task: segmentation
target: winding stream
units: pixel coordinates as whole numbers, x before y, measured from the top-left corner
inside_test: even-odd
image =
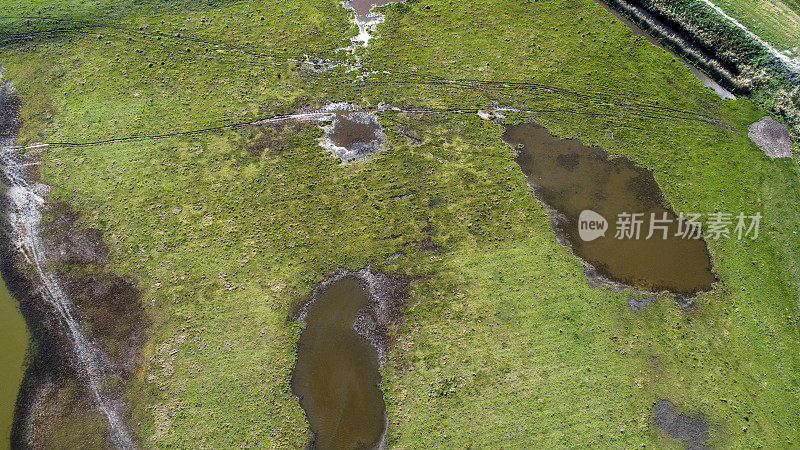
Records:
[[[668,53],[688,67],[692,74],[700,80],[703,85],[712,89],[720,98],[727,99],[733,99],[737,98],[733,94],[711,78],[704,72],[689,62],[685,59],[666,47],[659,41],[630,20],[618,11],[610,6],[603,0],[595,0],[598,4],[611,13],[631,30],[633,35],[642,37],[652,44],[660,48]],[[651,20],[658,21],[644,9],[635,5],[630,6],[635,8],[647,16],[651,16]],[[665,29],[668,27],[659,21],[660,26]]]
[[[800,58],[793,58],[780,51],[771,44],[750,30],[735,18],[729,15],[721,8],[715,4],[710,0],[700,0],[714,10],[720,15],[735,25],[751,38],[757,42],[762,46],[773,56],[782,62],[792,72],[796,74],[800,74]]]

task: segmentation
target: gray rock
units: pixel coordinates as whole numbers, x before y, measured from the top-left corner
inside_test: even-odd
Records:
[[[757,144],[760,149],[771,158],[792,157],[790,142],[790,136],[788,126],[783,124],[768,116],[764,116],[762,119],[750,125],[748,135],[753,142]]]

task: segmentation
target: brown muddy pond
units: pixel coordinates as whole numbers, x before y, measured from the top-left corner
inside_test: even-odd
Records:
[[[675,213],[666,208],[663,195],[651,172],[622,157],[610,159],[605,151],[596,147],[587,147],[580,141],[555,137],[543,127],[531,122],[507,127],[502,140],[519,150],[516,160],[534,191],[534,195],[550,209],[559,238],[565,238],[575,254],[590,264],[608,279],[649,291],[667,290],[686,295],[710,289],[715,278],[711,270],[711,261],[703,240],[678,235],[679,222]],[[580,237],[579,216],[583,210],[593,210],[608,221],[606,235],[585,241]],[[621,213],[643,213],[640,238],[616,237],[617,219]],[[651,238],[647,239],[651,223],[651,213],[659,221]],[[687,223],[681,223],[684,232],[687,228]]]
[[[327,288],[309,309],[305,319],[305,327],[298,340],[297,361],[292,377],[292,392],[299,397],[313,435],[313,447],[319,449],[338,449],[375,448],[381,445],[387,425],[385,404],[379,387],[380,379],[377,349],[354,330],[354,322],[358,311],[367,305],[369,298],[356,279],[344,278]]]
[[[370,112],[360,111],[333,111],[333,121],[322,128],[325,133],[319,142],[322,146],[344,161],[363,159],[368,155],[379,151],[388,141],[384,134],[375,114]]]
[[[347,6],[354,9],[356,13],[356,19],[358,22],[365,23],[371,22],[375,18],[370,15],[370,11],[373,6],[383,6],[388,4],[397,2],[402,0],[352,0],[347,3]]]
[[[330,136],[333,143],[338,146],[346,148],[351,151],[356,149],[358,146],[367,144],[377,140],[377,124],[367,121],[359,122],[347,115],[342,114],[337,117],[335,125]]]

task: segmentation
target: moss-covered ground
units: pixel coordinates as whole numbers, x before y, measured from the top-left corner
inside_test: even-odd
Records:
[[[357,31],[337,0],[303,0],[295,2],[0,2],[5,16],[46,16],[80,23],[11,18],[0,21],[2,33],[34,33],[1,42],[0,61],[22,97],[24,126],[19,143],[100,141],[117,137],[173,133],[248,121],[335,101],[443,110],[487,108],[494,103],[538,111],[509,119],[533,118],[559,136],[579,138],[652,169],[675,211],[763,213],[762,234],[756,241],[710,240],[709,247],[720,283],[697,299],[698,309],[687,315],[668,297],[635,314],[626,308],[627,294],[587,285],[580,263],[554,239],[546,213],[532,196],[509,148],[500,139],[503,128],[472,113],[379,113],[391,145],[365,162],[345,166],[319,147],[317,126],[251,127],[91,146],[51,145],[40,170],[55,199],[82,211],[84,225],[104,230],[113,269],[138,276],[153,323],[139,375],[125,386],[136,429],[145,447],[302,447],[307,424],[289,385],[299,325],[289,319],[289,309],[334,267],[360,268],[372,261],[374,268],[417,275],[395,343],[382,370],[392,447],[517,447],[521,441],[546,446],[682,446],[653,425],[652,408],[656,399],[667,398],[688,414],[704,413],[715,447],[791,447],[800,444],[795,422],[800,412],[800,347],[798,326],[800,193],[796,160],[770,160],[747,139],[746,127],[764,113],[745,100],[722,101],[697,81],[684,65],[630,32],[593,1],[417,0],[385,7],[386,19],[361,55],[364,70],[378,72],[362,80],[342,67],[319,73],[296,61],[308,56],[353,61],[341,49]],[[406,244],[427,237],[442,247],[439,253]],[[269,144],[258,154],[250,145],[264,134]],[[441,80],[483,80],[443,84]]]

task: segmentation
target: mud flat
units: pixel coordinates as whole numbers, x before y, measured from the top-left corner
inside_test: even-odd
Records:
[[[560,139],[541,126],[529,122],[507,127],[502,140],[520,151],[516,159],[537,199],[543,203],[553,218],[553,228],[560,241],[571,249],[575,255],[606,279],[651,292],[670,291],[687,297],[710,289],[715,278],[711,270],[711,261],[703,240],[694,238],[692,233],[679,233],[679,225],[686,231],[692,229],[666,207],[663,195],[651,172],[636,165],[626,158],[609,159],[607,153],[598,147],[587,147],[577,140]],[[592,210],[607,220],[608,228],[605,235],[589,241],[581,240],[578,221],[583,210]],[[642,214],[643,223],[639,237],[625,237],[618,239],[615,235],[615,224],[620,213]],[[656,229],[648,240],[651,217],[661,220],[666,218],[669,222],[660,222],[666,229]]]
[[[372,272],[367,268],[356,271],[339,271],[327,277],[298,309],[295,316],[304,326],[297,347],[297,361],[292,376],[292,392],[299,398],[309,423],[309,447],[322,449],[385,448],[388,428],[385,403],[380,388],[380,366],[384,363],[390,327],[399,321],[408,283],[403,279]]]

